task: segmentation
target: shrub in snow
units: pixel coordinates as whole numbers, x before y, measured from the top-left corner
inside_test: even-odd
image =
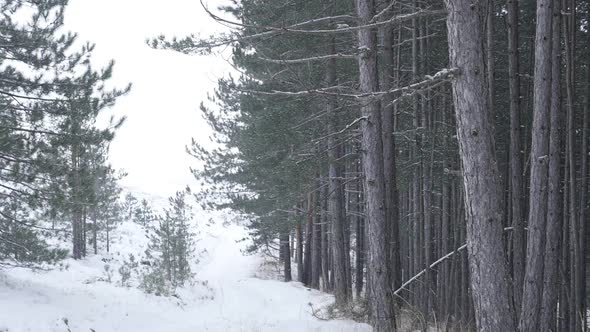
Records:
[[[145,292],[151,294],[168,296],[172,294],[172,286],[170,282],[165,278],[165,274],[159,266],[154,267],[156,268],[146,269],[143,273],[142,280],[140,286]]]
[[[110,265],[109,264],[105,264],[104,266],[104,270],[105,280],[110,283],[112,282],[112,278],[113,272]]]
[[[172,295],[177,287],[184,285],[192,276],[189,262],[192,257],[194,242],[194,236],[189,229],[189,222],[192,216],[190,211],[191,207],[185,201],[186,192],[177,192],[175,196],[169,199],[170,207],[164,210],[164,215],[158,219],[158,225],[151,230],[149,246],[145,253],[148,264],[144,264],[141,288],[147,292],[162,295]]]
[[[151,225],[153,221],[157,219],[151,207],[146,199],[143,199],[140,204],[135,207],[132,217],[133,221],[143,226],[147,226]]]
[[[129,286],[129,281],[131,278],[132,272],[137,270],[138,266],[138,262],[136,261],[134,256],[133,254],[129,254],[129,261],[125,260],[118,270],[121,278],[121,286],[125,287]]]

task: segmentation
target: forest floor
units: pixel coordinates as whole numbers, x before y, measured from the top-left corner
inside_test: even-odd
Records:
[[[312,309],[327,305],[333,301],[333,297],[307,288],[296,282],[287,283],[270,279],[261,267],[264,263],[264,258],[258,255],[249,255],[242,253],[248,244],[245,228],[233,225],[210,224],[200,231],[197,244],[199,261],[195,260],[192,268],[198,282],[177,291],[178,297],[166,297],[146,294],[135,287],[122,286],[118,271],[121,261],[131,253],[140,257],[147,244],[143,228],[132,223],[124,223],[114,233],[111,255],[93,255],[81,261],[68,260],[45,270],[13,268],[0,271],[0,332],[69,332],[137,332],[260,331],[370,331],[370,326],[347,320],[321,321],[312,315]]]

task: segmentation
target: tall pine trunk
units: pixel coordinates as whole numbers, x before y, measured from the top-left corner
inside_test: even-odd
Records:
[[[292,280],[291,269],[291,258],[290,239],[289,232],[282,232],[279,239],[280,243],[280,251],[282,252],[281,257],[282,255],[284,266],[283,264],[284,278],[284,282],[289,282]]]
[[[560,73],[561,64],[560,59],[560,21],[561,15],[559,1],[555,1],[553,11],[552,34],[552,67],[550,123],[549,162],[549,172],[546,237],[544,261],[543,290],[540,322],[540,327],[549,330],[555,331],[557,327],[557,305],[559,284],[558,283],[558,273],[560,246],[560,231],[562,227],[560,202],[561,170],[561,161],[560,154],[561,144],[560,140],[561,108]]]
[[[525,273],[519,326],[521,331],[529,331],[534,332],[539,330],[539,318],[542,300],[543,284],[545,241],[546,231],[549,152],[549,118],[551,106],[552,56],[552,0],[538,0],[537,5],[537,12],[535,42],[534,90],[532,138],[530,160],[531,168],[527,241]]]
[[[447,24],[450,61],[451,65],[459,70],[459,74],[453,81],[453,93],[457,122],[457,130],[463,175],[467,226],[466,238],[469,257],[470,273],[470,282],[478,331],[516,331],[514,308],[510,288],[510,278],[503,248],[503,216],[502,189],[498,180],[500,175],[496,159],[493,127],[489,110],[487,106],[487,85],[485,81],[482,30],[479,4],[469,0],[446,0],[448,12]]]
[[[302,225],[300,220],[297,220],[296,223],[296,253],[297,275],[297,281],[303,282],[304,273],[303,252],[304,245]]]
[[[509,55],[508,61],[509,81],[510,123],[510,193],[512,213],[512,219],[511,224],[513,228],[512,239],[512,249],[513,253],[512,260],[513,282],[513,287],[515,307],[521,308],[525,258],[525,243],[524,222],[522,201],[523,197],[523,170],[521,139],[520,75],[519,71],[518,4],[518,0],[507,0],[508,51]]]
[[[317,193],[314,196],[314,203],[315,210],[313,214],[313,239],[312,241],[313,245],[313,249],[311,255],[311,274],[310,287],[316,289],[320,290],[320,278],[322,265],[321,256],[322,251],[321,212],[317,211],[319,208],[321,211],[321,189],[315,192]],[[322,185],[318,172],[316,177],[318,186],[320,189]]]
[[[313,237],[313,215],[314,213],[313,192],[308,193],[307,206],[307,221],[305,231],[305,237],[304,260],[304,273],[303,282],[306,286],[310,286],[311,282],[312,266],[312,259]]]
[[[570,263],[570,306],[569,310],[571,319],[570,327],[575,331],[581,331],[583,322],[585,325],[586,309],[582,307],[583,284],[585,276],[582,275],[582,270],[583,260],[581,256],[580,236],[582,227],[576,207],[577,203],[577,192],[579,183],[577,182],[576,173],[577,168],[576,157],[576,133],[577,129],[575,125],[575,95],[576,91],[575,82],[575,67],[576,33],[579,28],[576,18],[576,0],[564,0],[563,11],[569,14],[565,16],[563,33],[565,38],[566,86],[567,125],[566,154],[570,164],[568,177],[570,182],[569,193]]]
[[[394,331],[396,327],[393,302],[391,296],[387,264],[388,245],[386,236],[385,195],[383,164],[383,152],[380,105],[378,101],[369,97],[360,99],[362,116],[366,119],[362,122],[361,129],[362,134],[361,145],[363,156],[363,170],[365,178],[365,196],[366,206],[368,247],[367,258],[369,298],[370,321],[376,331]],[[361,93],[373,93],[378,91],[377,54],[377,37],[373,28],[364,27],[358,31],[358,48],[361,52],[359,59],[359,67],[360,89]],[[356,0],[355,2],[360,24],[365,25],[371,21],[375,12],[373,0]]]
[[[331,134],[328,139],[329,176],[328,213],[332,225],[333,243],[333,269],[334,291],[337,306],[345,306],[349,301],[349,288],[347,282],[347,260],[349,256],[346,250],[345,227],[346,219],[344,214],[342,178],[341,166],[338,160],[340,157],[340,148],[338,140],[338,135],[335,135],[337,128],[338,119],[335,113],[336,105],[336,97],[328,97],[326,105],[326,112],[328,119],[328,132]],[[336,62],[334,58],[327,61],[326,74],[326,86],[332,86],[336,84]],[[335,53],[335,42],[333,38],[329,42],[329,46],[330,54]]]
[[[396,177],[396,169],[395,146],[393,132],[394,108],[392,104],[392,98],[388,95],[382,99],[382,122],[383,157],[384,163],[385,195],[385,203],[386,221],[388,240],[390,247],[388,260],[391,271],[391,282],[393,289],[397,289],[401,284],[401,266],[399,232],[398,205]],[[393,88],[394,67],[393,40],[393,25],[389,24],[379,28],[380,45],[383,48],[381,60],[381,90],[387,91]]]

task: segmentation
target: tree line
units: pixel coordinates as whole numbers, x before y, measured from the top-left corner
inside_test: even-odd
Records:
[[[195,36],[179,39],[155,38],[151,46],[193,54],[207,53],[219,46],[230,45],[237,76],[220,79],[217,90],[201,108],[212,129],[217,148],[210,149],[194,141],[188,150],[203,165],[192,170],[208,186],[199,194],[203,202],[218,207],[231,207],[249,217],[256,248],[278,250],[286,282],[295,277],[308,286],[335,294],[336,306],[344,311],[353,302],[366,302],[368,320],[377,331],[394,331],[401,325],[402,313],[412,311],[419,329],[441,321],[450,329],[475,328],[479,331],[586,331],[587,300],[588,182],[590,92],[589,1],[579,0],[537,1],[405,0],[305,1],[295,0],[257,1],[245,0],[214,10],[203,5],[214,20],[232,28],[228,33],[204,39]],[[294,259],[297,271],[290,271]]]

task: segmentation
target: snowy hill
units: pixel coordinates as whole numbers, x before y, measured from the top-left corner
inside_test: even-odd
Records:
[[[331,296],[304,288],[301,284],[260,279],[256,277],[263,258],[255,255],[245,255],[241,252],[247,245],[247,241],[238,241],[247,236],[244,227],[234,225],[224,226],[220,223],[210,225],[201,229],[197,245],[200,261],[193,266],[197,282],[178,291],[178,297],[164,297],[147,294],[134,287],[122,287],[117,271],[122,261],[130,254],[140,256],[147,244],[143,228],[131,222],[122,225],[113,233],[112,255],[96,255],[80,261],[68,260],[48,271],[34,271],[18,268],[0,271],[0,331],[19,332],[68,332],[94,332],[229,331],[371,331],[368,325],[341,320],[333,321],[321,321],[311,315],[310,302],[315,308],[334,300]],[[108,265],[111,272],[110,282],[104,265]]]

